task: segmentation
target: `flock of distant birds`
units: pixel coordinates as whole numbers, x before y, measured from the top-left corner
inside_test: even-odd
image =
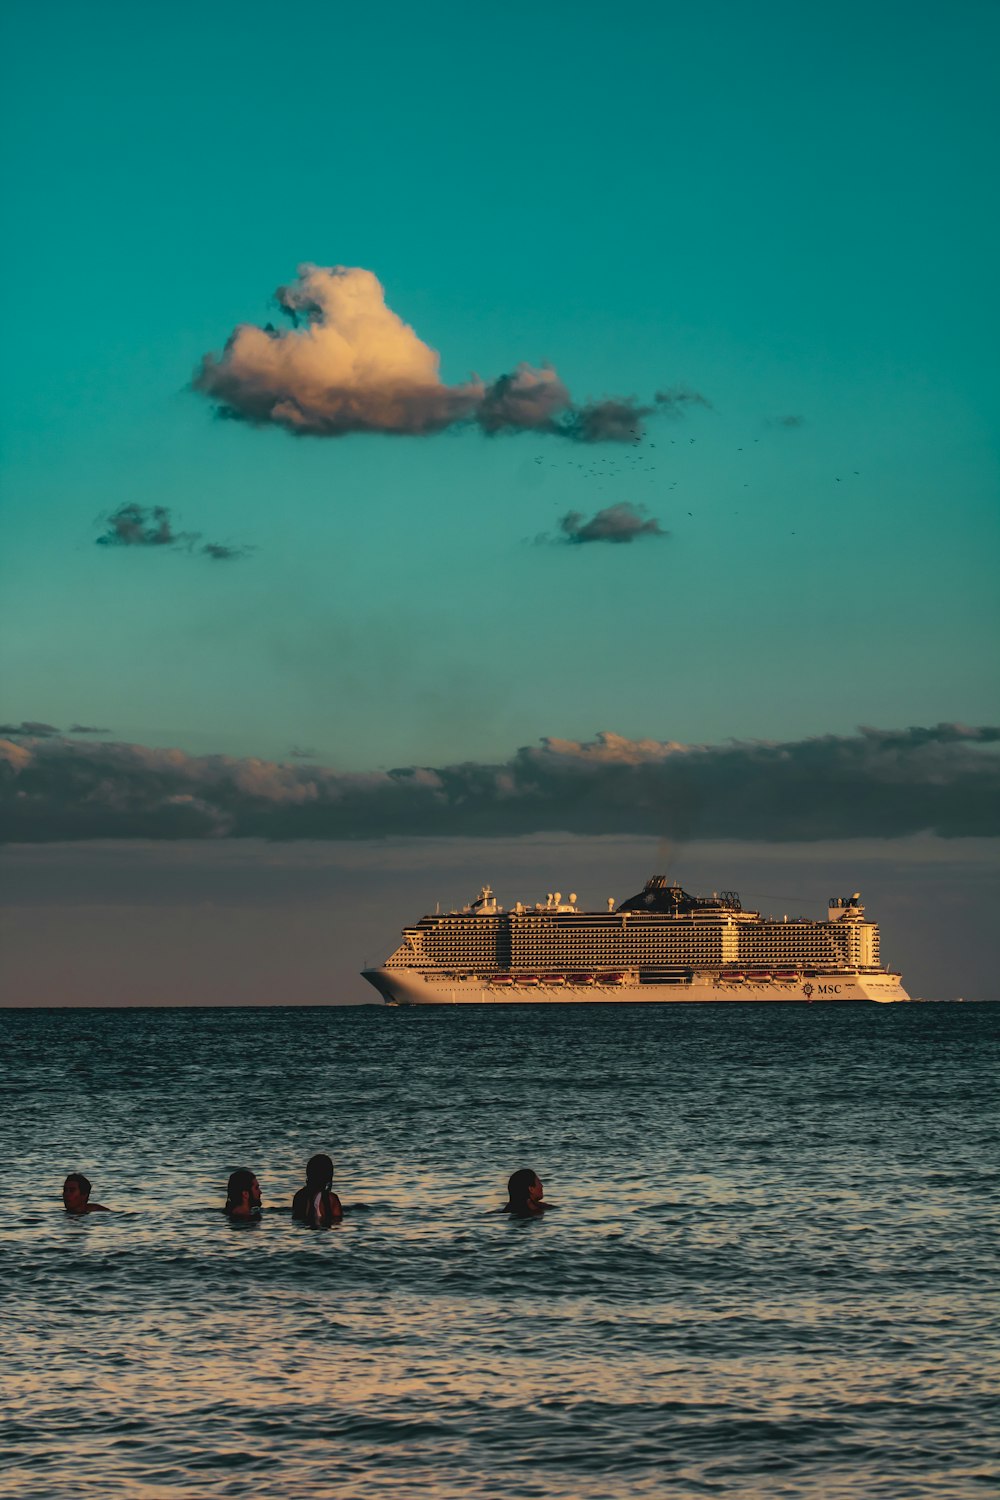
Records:
[[[643,451],[635,453],[627,458],[597,458],[588,463],[572,459],[553,460],[540,455],[535,458],[535,464],[577,468],[586,478],[602,481],[611,481],[627,475],[630,470],[645,470],[649,476],[649,482],[654,483],[652,476],[657,468],[656,462],[649,462]],[[656,444],[637,437],[630,446],[634,450],[655,450]],[[669,494],[678,488],[679,481],[675,478],[668,485],[665,493]],[[833,475],[833,482],[837,484],[844,482],[844,476]],[[600,482],[597,487],[598,493],[605,491],[605,482]],[[686,444],[694,445],[698,440],[694,437],[689,437]],[[860,470],[851,470],[852,477],[860,477]],[[740,445],[735,451],[742,454],[745,450],[745,445]],[[679,439],[669,439],[670,445],[678,445]],[[743,488],[751,488],[750,481],[744,481]],[[694,519],[694,511],[687,510],[686,514]],[[752,444],[758,444],[761,439],[753,437]],[[794,536],[798,533],[793,530],[789,534]],[[735,510],[733,514],[739,515],[741,511]]]
[[[129,501],[109,516],[99,518],[106,532],[95,540],[101,546],[161,548],[201,553],[217,561],[243,558],[255,549],[251,547],[204,543],[200,533],[174,531],[168,509],[161,506],[145,507]],[[604,495],[610,487],[644,478],[648,485],[655,485],[658,464],[657,444],[637,436],[626,446],[631,452],[602,455],[583,460],[576,457],[537,455],[533,461],[537,467],[572,468],[589,481],[597,481],[597,495]],[[657,520],[644,524],[640,520],[647,508],[631,499],[618,499],[599,511],[594,519],[607,519],[612,512],[618,524],[597,535],[574,535],[571,540],[630,541],[640,534],[665,536]],[[698,441],[696,437],[661,439],[661,446],[694,446]],[[674,477],[660,493],[670,496],[680,487],[681,479]],[[800,426],[801,418],[782,419],[782,425]],[[844,475],[832,475],[834,484],[844,483]],[[746,445],[738,445],[734,452],[744,454]],[[583,516],[571,511],[571,517],[582,522]],[[752,481],[745,480],[742,487],[750,490]],[[552,541],[551,537],[539,536],[536,541]],[[687,517],[695,518],[695,511],[687,509]],[[591,530],[592,522],[581,528],[584,532]],[[760,444],[761,438],[754,437],[751,444]],[[852,470],[852,477],[860,477],[860,471]],[[626,525],[621,525],[623,511]],[[741,515],[736,508],[731,514]]]

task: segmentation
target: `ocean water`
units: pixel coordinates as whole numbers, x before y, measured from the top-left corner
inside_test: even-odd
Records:
[[[998,1006],[758,1006],[375,1009],[2,1011],[2,1376],[0,1491],[17,1496],[491,1497],[754,1496],[863,1500],[986,1496],[998,1481]],[[292,1223],[286,1211],[310,1153],[332,1154],[339,1194],[353,1209],[339,1228],[318,1232]],[[528,1223],[497,1215],[509,1171],[525,1164],[541,1175],[553,1212]],[[233,1226],[219,1212],[229,1171],[246,1164],[258,1172],[268,1210],[258,1225]],[[82,1169],[113,1213],[68,1219],[58,1197],[65,1172]]]

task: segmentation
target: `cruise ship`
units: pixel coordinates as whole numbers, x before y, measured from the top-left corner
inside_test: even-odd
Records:
[[[663,876],[653,876],[639,894],[618,904],[609,898],[606,911],[581,911],[574,893],[565,902],[560,892],[548,893],[545,902],[502,908],[488,885],[462,910],[428,915],[402,932],[402,942],[381,967],[362,971],[389,1005],[615,1002],[907,1002],[900,974],[880,965],[878,924],[867,920],[859,893],[830,899],[826,920],[766,916],[744,909],[734,890],[694,897]]]

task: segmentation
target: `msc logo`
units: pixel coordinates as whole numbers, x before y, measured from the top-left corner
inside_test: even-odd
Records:
[[[806,997],[808,1001],[813,992],[813,985],[807,983],[802,986],[803,993]]]
[[[819,993],[824,994],[834,994],[839,995],[841,991],[841,985],[820,984],[817,988]]]

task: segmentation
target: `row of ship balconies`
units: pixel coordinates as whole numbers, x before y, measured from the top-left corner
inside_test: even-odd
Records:
[[[692,942],[682,943],[649,943],[593,942],[585,944],[528,942],[511,944],[448,942],[405,946],[392,956],[399,961],[447,965],[455,963],[496,963],[503,966],[550,964],[578,966],[599,961],[616,964],[705,962],[788,963],[816,961],[878,962],[877,944],[864,955],[857,943],[826,940],[802,943],[762,944]]]

